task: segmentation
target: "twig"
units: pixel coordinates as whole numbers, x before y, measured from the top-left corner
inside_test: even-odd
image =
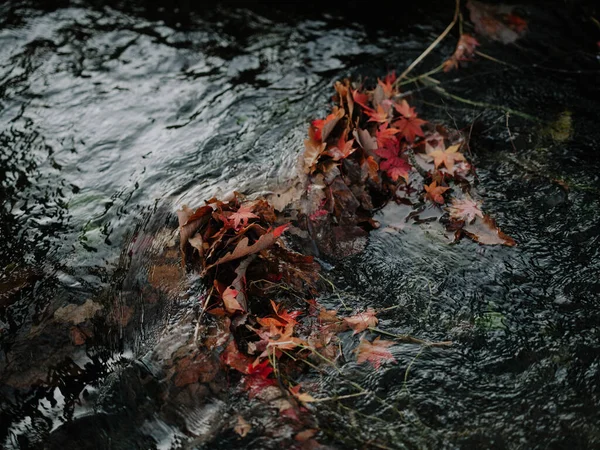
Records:
[[[369,327],[368,329],[375,332],[388,336],[392,337],[403,342],[421,345],[428,347],[449,347],[453,345],[452,341],[444,341],[436,342],[426,341],[421,339],[415,338],[409,335],[398,335],[379,329],[375,327]]]
[[[429,47],[416,59],[410,65],[398,78],[394,84],[399,85],[399,81],[405,77],[415,67],[442,41],[455,25],[457,21],[459,16],[460,4],[460,0],[456,0],[456,4],[455,9],[454,16],[452,21],[447,27]]]
[[[460,102],[474,106],[499,110],[510,113],[516,116],[538,123],[542,123],[543,121],[533,116],[501,105],[497,105],[484,102],[478,102],[467,99],[448,92],[444,89],[438,86],[433,86],[434,89],[443,96],[447,97]]]

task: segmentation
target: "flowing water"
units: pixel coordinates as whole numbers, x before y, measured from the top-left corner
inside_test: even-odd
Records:
[[[243,440],[230,429],[237,409],[251,408],[240,395],[210,400],[209,388],[175,398],[158,383],[169,349],[186,347],[199,298],[179,295],[174,261],[155,263],[156,249],[172,241],[173,213],[182,204],[196,205],[215,195],[268,192],[292,178],[308,122],[327,113],[334,81],[347,76],[376,78],[393,69],[401,72],[443,30],[453,15],[452,5],[413,5],[395,15],[352,3],[344,10],[325,11],[308,2],[301,7],[222,4],[194,9],[186,1],[151,5],[141,2],[8,2],[0,5],[0,279],[0,447],[10,449],[51,448],[281,448],[281,437],[268,435],[265,421]],[[341,379],[362,385],[371,394],[338,402],[324,402],[315,407],[320,442],[334,448],[590,448],[600,447],[600,167],[598,30],[590,18],[598,11],[581,3],[522,5],[531,27],[527,37],[510,46],[483,40],[482,51],[502,62],[481,58],[458,71],[434,76],[441,84],[415,82],[404,86],[423,117],[461,129],[468,136],[485,209],[518,244],[514,248],[481,246],[465,240],[450,246],[436,223],[409,224],[390,206],[376,214],[383,227],[371,233],[365,253],[326,266],[336,290],[319,300],[328,307],[380,308],[380,330],[455,344],[446,349],[399,343],[391,348],[397,363],[386,363],[378,370],[352,362],[353,337],[347,336],[343,371],[306,378],[335,396],[349,393]],[[447,38],[413,74],[431,70],[453,51],[456,36]],[[145,284],[160,268],[162,294],[148,300]]]

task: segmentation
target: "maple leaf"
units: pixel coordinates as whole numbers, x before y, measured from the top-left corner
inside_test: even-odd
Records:
[[[266,249],[273,245],[284,231],[289,227],[289,223],[275,228],[275,229],[264,234],[255,242],[251,245],[248,245],[249,241],[248,237],[242,238],[233,251],[230,252],[220,258],[214,263],[209,265],[204,269],[203,273],[205,273],[213,267],[241,258],[250,254],[256,253]]]
[[[271,332],[269,338],[269,342],[265,351],[265,354],[260,356],[266,356],[269,348],[272,348],[282,350],[287,350],[292,349],[300,345],[304,344],[304,341],[294,336],[293,338],[294,324],[287,324],[283,331],[279,330],[275,333]]]
[[[299,384],[291,388],[289,388],[290,393],[297,399],[301,402],[304,403],[314,402],[316,399],[312,396],[310,394],[304,393],[300,393],[301,385]]]
[[[452,219],[463,221],[470,223],[474,221],[476,216],[477,216],[483,219],[483,214],[477,202],[467,195],[465,199],[460,199],[452,198],[452,206],[445,209],[449,212]]]
[[[345,112],[343,108],[334,107],[333,112],[324,119],[318,119],[313,121],[312,125],[315,130],[315,139],[322,142],[325,141],[340,119],[344,116]]]
[[[385,160],[380,163],[380,169],[386,172],[393,181],[397,181],[400,176],[408,182],[408,177],[411,167],[408,162],[399,155],[399,149],[388,146],[382,149],[377,149],[376,154]]]
[[[396,361],[392,354],[388,349],[390,346],[394,345],[394,341],[381,340],[378,336],[372,343],[364,339],[362,339],[356,351],[357,353],[357,363],[360,364],[367,361],[371,363],[375,369],[379,368],[384,360]]]
[[[500,245],[513,246],[517,244],[512,238],[501,231],[496,225],[493,219],[486,215],[481,219],[477,219],[472,223],[468,223],[462,228],[466,235],[474,241],[486,245]]]
[[[233,227],[236,231],[243,227],[247,226],[249,219],[254,218],[260,218],[252,212],[252,206],[243,205],[235,212],[230,212],[225,214],[230,223],[233,221]]]
[[[378,79],[378,84],[382,89],[386,98],[391,98],[395,94],[394,83],[396,80],[396,75],[394,71],[386,75],[384,81]]]
[[[343,134],[341,135],[336,145],[328,149],[325,153],[326,154],[332,157],[334,161],[338,161],[347,157],[354,152],[357,148],[353,148],[354,138],[346,142],[346,136]]]
[[[246,374],[250,373],[249,369],[252,364],[250,358],[239,351],[235,340],[231,340],[221,355],[221,359],[224,364],[242,373]]]
[[[283,308],[280,308],[272,299],[271,304],[274,311],[277,317],[267,317],[263,318],[257,317],[256,321],[265,327],[276,326],[283,327],[289,324],[295,325],[297,322],[295,319],[303,312],[299,311],[295,311],[290,313]]]
[[[435,150],[431,150],[427,149],[427,153],[423,156],[429,161],[434,160],[434,168],[438,168],[443,164],[447,168],[450,173],[454,173],[454,166],[455,162],[466,161],[464,155],[458,151],[462,144],[456,144],[444,150],[443,147],[439,146]]]
[[[375,312],[372,308],[368,308],[367,311],[363,312],[357,314],[343,319],[346,324],[352,329],[354,330],[354,335],[370,327],[377,326],[378,320],[375,316]]]
[[[353,101],[357,103],[361,106],[366,110],[371,110],[371,109],[368,105],[369,101],[369,97],[368,94],[359,92],[358,90],[353,90],[352,93]]]
[[[239,295],[239,291],[231,287],[227,287],[222,295],[223,302],[226,310],[231,314],[237,311],[244,311],[244,309],[236,297]]]
[[[450,187],[446,187],[438,186],[436,181],[434,181],[429,185],[424,185],[424,189],[427,191],[426,197],[437,203],[441,204],[445,203],[445,199],[444,199],[443,195]]]
[[[475,38],[467,34],[462,34],[459,39],[455,51],[451,57],[443,63],[443,68],[444,72],[459,68],[459,62],[471,60],[475,52],[476,47],[480,45]]]
[[[401,104],[393,104],[397,112],[403,116],[392,125],[398,128],[401,135],[410,143],[414,142],[417,136],[423,137],[424,135],[421,126],[427,122],[424,120],[418,118],[414,107],[410,107],[406,100],[402,100]]]
[[[395,128],[388,128],[389,124],[387,122],[378,127],[376,133],[376,137],[377,143],[379,147],[384,147],[389,144],[393,145],[397,143],[397,139],[394,135],[401,131]]]
[[[389,118],[389,112],[384,109],[382,105],[378,105],[376,110],[368,109],[365,110],[365,114],[369,116],[369,122],[373,121],[374,122],[383,123],[388,122]]]

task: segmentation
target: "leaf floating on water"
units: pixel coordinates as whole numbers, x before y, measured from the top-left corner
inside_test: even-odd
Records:
[[[496,225],[493,219],[486,215],[482,219],[478,218],[472,223],[465,224],[463,230],[467,236],[477,243],[488,245],[498,245],[513,246],[517,244],[511,237],[503,233]]]
[[[376,370],[381,366],[382,362],[387,360],[395,362],[396,361],[392,354],[388,349],[390,346],[394,345],[394,341],[381,340],[378,336],[372,343],[364,339],[362,339],[356,351],[357,353],[357,363],[360,364],[367,361],[371,363]]]
[[[450,213],[451,218],[456,220],[463,221],[470,223],[474,221],[476,217],[483,219],[484,217],[479,204],[467,195],[465,199],[460,199],[452,198],[452,206],[445,209]]]
[[[378,320],[375,316],[375,312],[372,308],[368,308],[367,311],[363,312],[357,314],[343,319],[346,324],[352,329],[354,330],[354,335],[370,327],[377,326]]]
[[[518,39],[524,35],[527,30],[527,22],[522,18],[512,12],[514,7],[510,5],[498,4],[487,4],[473,0],[469,0],[466,5],[470,12],[470,18],[475,26],[475,31],[480,34],[490,39],[507,44],[513,43]]]

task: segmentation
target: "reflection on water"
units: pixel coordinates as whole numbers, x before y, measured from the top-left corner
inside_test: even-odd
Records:
[[[219,385],[197,384],[182,390],[167,384],[177,352],[193,344],[196,331],[192,318],[199,303],[197,280],[180,281],[172,212],[180,205],[234,192],[265,193],[292,177],[308,121],[326,112],[333,81],[347,75],[375,77],[405,66],[427,46],[452,15],[451,8],[416,5],[409,12],[421,23],[413,25],[353,9],[326,14],[308,6],[304,11],[255,5],[246,10],[229,5],[187,11],[185,2],[156,8],[140,3],[44,4],[13,1],[0,6],[0,264],[0,441],[5,448],[275,448],[287,438],[257,405]],[[461,71],[437,77],[448,92],[479,102],[508,106],[540,119],[535,124],[493,108],[481,108],[443,97],[424,84],[406,85],[423,116],[456,127],[469,134],[485,208],[519,244],[513,248],[482,247],[468,241],[449,246],[437,223],[413,224],[398,205],[388,205],[377,216],[383,227],[372,233],[365,253],[334,264],[327,274],[338,290],[321,301],[331,306],[387,308],[378,326],[392,333],[455,342],[452,348],[426,348],[400,343],[391,348],[397,362],[377,371],[355,363],[350,353],[340,373],[305,375],[332,395],[345,395],[348,379],[370,390],[372,395],[318,405],[314,413],[323,431],[317,438],[333,447],[432,448],[588,448],[598,445],[600,374],[600,243],[598,131],[596,35],[586,19],[595,13],[581,5],[555,15],[533,6],[525,7],[531,26],[530,36],[511,47],[485,42],[482,50],[507,64],[481,59]],[[256,431],[243,441],[230,429],[236,411],[251,411]],[[451,37],[435,50],[421,70],[431,69],[454,50]]]

